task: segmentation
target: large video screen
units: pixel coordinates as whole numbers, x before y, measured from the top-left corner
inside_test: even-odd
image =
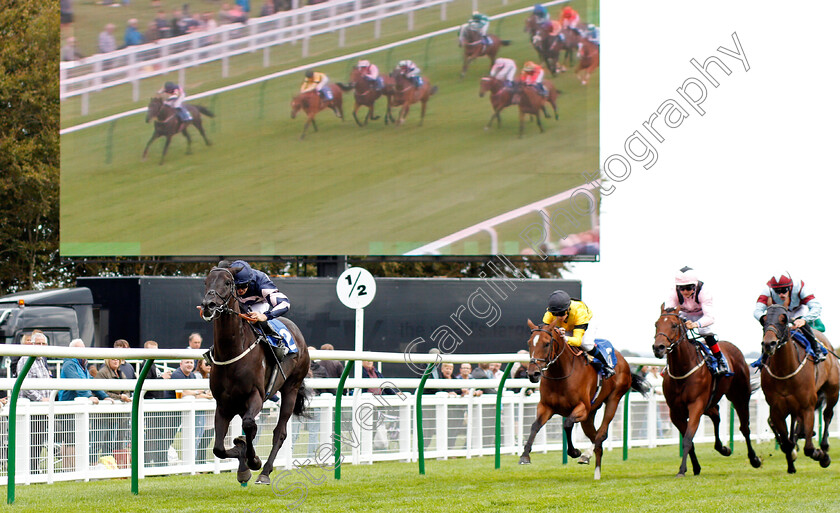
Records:
[[[183,0],[160,0],[156,9],[142,2],[121,3],[117,10],[90,3],[75,3],[74,22],[62,28],[64,39],[74,36],[76,54],[63,52],[61,91],[61,252],[62,256],[367,255],[550,255],[593,261],[599,254],[599,2],[595,0],[544,3],[547,19],[527,29],[535,5],[530,1],[481,0],[477,5],[489,18],[485,39],[459,27],[472,19],[473,1],[331,1],[309,5],[276,1],[279,12],[263,14],[255,1],[246,23],[211,0],[191,1],[185,14]],[[527,85],[479,95],[493,53],[516,64],[515,82],[529,61],[539,66],[527,79],[541,81],[548,94]],[[384,79],[404,60],[413,61],[423,82],[384,84],[350,76],[361,59],[375,64]],[[323,97],[293,112],[293,102],[309,69],[323,74],[338,87],[330,108]],[[180,86],[187,93],[185,104],[200,107],[184,130],[177,111],[154,112],[152,101],[168,81]],[[138,34],[148,42],[120,49],[127,41],[136,42]],[[118,49],[100,52],[111,36]],[[384,93],[368,113],[369,96]],[[463,72],[466,51],[477,55]]]

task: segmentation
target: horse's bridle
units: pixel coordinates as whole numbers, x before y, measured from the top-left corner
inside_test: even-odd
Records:
[[[539,361],[546,364],[540,368],[541,372],[545,373],[550,366],[554,364],[565,351],[567,344],[563,343],[562,348],[552,360],[551,356],[554,351],[554,345],[555,339],[553,333],[543,328],[536,328],[531,330],[531,336],[536,332],[542,332],[548,334],[551,341],[551,345],[548,356],[547,358],[539,359],[532,357],[529,362],[536,365]]]
[[[790,329],[786,323],[784,324],[784,328],[780,330],[776,325],[782,323],[771,322],[769,326],[764,326],[764,333],[771,330],[777,337],[778,341],[778,345],[777,349],[786,344],[790,335]],[[766,314],[765,315],[765,323],[768,319],[770,308],[781,309],[785,310],[787,313],[787,309],[779,305],[770,305]]]
[[[208,290],[205,294],[218,297],[221,302],[219,307],[215,308],[208,308],[210,315],[206,316],[202,312],[202,317],[207,321],[213,320],[224,314],[235,314],[234,310],[227,305],[235,294],[234,285],[230,285],[230,289],[226,295],[222,295],[214,289]],[[224,271],[230,276],[232,284],[235,279],[232,272],[229,269],[220,267],[215,267],[209,272],[218,271]]]
[[[670,312],[665,312],[660,315],[660,318],[667,316],[675,316],[679,321],[679,335],[674,341],[665,333],[660,331],[656,333],[655,338],[662,335],[670,344],[666,350],[667,353],[671,353],[681,341],[687,339],[687,329],[685,325],[685,322],[678,314]]]

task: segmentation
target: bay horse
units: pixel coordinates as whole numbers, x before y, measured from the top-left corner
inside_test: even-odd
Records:
[[[567,454],[573,458],[581,457],[581,451],[573,446],[572,430],[575,423],[580,422],[584,432],[594,445],[595,463],[594,479],[601,479],[602,444],[607,437],[609,425],[614,417],[620,401],[627,391],[632,389],[646,394],[650,387],[645,379],[630,372],[629,366],[621,354],[616,352],[615,376],[606,380],[600,380],[598,374],[577,349],[570,346],[557,327],[559,320],[555,319],[551,324],[538,326],[528,320],[530,335],[528,343],[530,360],[527,370],[531,382],[540,382],[540,401],[537,407],[537,416],[519,461],[520,464],[530,464],[530,453],[535,436],[541,428],[553,415],[558,414],[564,417],[564,429],[567,442]],[[596,412],[603,405],[605,409],[600,426],[596,429],[594,424]]]
[[[142,158],[145,162],[150,145],[159,137],[166,137],[165,144],[159,164],[163,165],[172,137],[178,133],[182,133],[187,140],[187,154],[191,154],[191,138],[187,130],[188,125],[194,125],[208,146],[213,145],[208,139],[203,128],[201,114],[211,117],[215,115],[208,109],[199,105],[183,104],[190,113],[192,120],[183,123],[178,117],[176,109],[164,103],[163,99],[159,97],[152,97],[148,105],[146,120],[147,124],[154,118],[154,131],[144,150]]]
[[[511,88],[506,88],[503,81],[494,77],[487,76],[482,78],[480,82],[479,97],[483,97],[485,93],[490,93],[489,98],[493,110],[493,114],[485,127],[485,131],[492,126],[493,119],[497,119],[497,126],[500,127],[501,120],[500,115],[501,111],[512,104],[513,92]]]
[[[332,109],[336,116],[344,121],[342,101],[342,93],[341,88],[337,85],[331,83],[327,85],[330,89],[333,95],[333,100],[329,101],[324,100],[319,92],[314,90],[301,93],[294,97],[291,102],[291,118],[294,119],[299,111],[303,110],[307,117],[303,130],[300,136],[300,140],[304,139],[307,130],[310,124],[317,133],[318,129],[314,117],[322,110],[328,108]]]
[[[761,467],[761,461],[756,455],[751,444],[749,422],[749,401],[751,393],[750,370],[741,351],[730,342],[720,341],[719,346],[727,360],[733,375],[715,379],[707,367],[701,349],[689,340],[685,321],[679,315],[679,308],[665,308],[663,303],[660,315],[655,324],[655,334],[653,348],[654,355],[658,358],[666,357],[667,364],[663,382],[663,392],[670,411],[670,418],[683,437],[682,443],[683,455],[677,477],[684,477],[687,469],[686,459],[690,457],[694,475],[698,475],[701,470],[695,451],[693,441],[703,414],[707,415],[713,423],[715,442],[714,449],[724,456],[731,456],[731,449],[723,444],[719,435],[720,414],[718,403],[725,394],[739,416],[740,430],[746,442],[749,461],[754,468]]]
[[[353,116],[358,126],[366,126],[369,120],[376,120],[380,117],[374,115],[374,107],[375,103],[383,94],[385,90],[377,90],[373,82],[366,79],[358,67],[354,67],[350,74],[349,83],[347,84],[338,83],[337,85],[346,92],[354,89],[354,97],[355,103],[353,111]],[[357,112],[362,107],[367,107],[367,112],[363,123],[358,119]],[[382,77],[386,83],[390,77]]]
[[[580,59],[576,71],[576,76],[580,79],[582,84],[586,85],[593,71],[599,67],[599,46],[582,37],[579,46],[579,53]]]
[[[514,96],[513,102],[518,103],[520,115],[519,114],[520,123],[519,138],[523,138],[526,116],[531,115],[536,117],[537,124],[542,134],[544,129],[540,119],[540,112],[548,119],[548,114],[544,103],[549,103],[553,108],[555,119],[559,119],[559,116],[556,105],[557,90],[549,80],[543,83],[548,92],[548,97],[543,97],[534,86],[530,86],[520,83]]]
[[[502,40],[497,36],[492,34],[486,35],[490,42],[486,44],[480,32],[472,29],[466,29],[464,35],[464,53],[461,79],[465,77],[469,64],[475,59],[484,56],[488,57],[490,61],[490,69],[495,62],[496,56],[501,46],[508,46],[512,42],[508,40]]]
[[[292,334],[299,351],[297,358],[285,358],[273,382],[269,382],[272,374],[270,361],[274,358],[272,348],[260,347],[254,331],[240,309],[234,290],[234,274],[240,270],[224,260],[208,273],[205,279],[205,292],[199,311],[204,321],[213,322],[214,340],[211,352],[213,363],[209,379],[212,393],[217,405],[215,415],[215,442],[213,452],[219,459],[238,458],[237,480],[244,485],[251,479],[251,470],[258,470],[262,462],[255,452],[253,441],[257,432],[256,416],[260,413],[267,398],[278,392],[281,398],[278,421],[273,431],[272,449],[257,480],[256,484],[270,484],[269,476],[277,453],[287,436],[287,422],[292,414],[304,415],[308,391],[303,382],[310,367],[310,359],[304,338],[299,329],[292,321],[284,318],[283,322]],[[242,426],[245,436],[236,438],[232,449],[225,449],[224,441],[231,420],[236,414],[242,418]]]
[[[551,28],[551,24],[545,24],[537,28],[531,38],[531,43],[540,58],[545,64],[552,76],[555,76],[559,69],[558,66],[559,59],[560,45],[556,37],[550,34]]]
[[[769,305],[763,320],[761,386],[770,408],[770,423],[780,447],[786,456],[788,466],[787,473],[796,473],[794,465],[797,437],[805,437],[804,454],[819,462],[824,469],[830,465],[828,434],[828,426],[832,420],[840,386],[840,372],[837,358],[832,351],[821,364],[814,364],[805,349],[792,339],[788,309],[781,305]],[[823,419],[825,428],[820,436],[820,448],[815,448],[812,441],[815,412],[820,403],[824,403]],[[791,416],[791,430],[788,434],[786,422],[787,416]]]
[[[563,60],[558,66],[559,72],[564,72],[569,68],[574,67],[574,56],[580,52],[579,44],[583,41],[587,41],[578,29],[568,27],[561,30],[557,38],[555,43],[558,53],[563,52]]]
[[[418,102],[421,102],[421,116],[418,126],[422,126],[426,111],[426,105],[429,100],[438,90],[438,86],[432,86],[427,77],[422,77],[423,83],[419,88],[415,86],[412,80],[397,72],[391,73],[394,81],[393,88],[393,93],[388,95],[388,99],[387,112],[385,122],[388,123],[388,120],[395,121],[391,113],[391,108],[397,106],[401,107],[395,123],[399,125],[404,123],[409,111],[411,105]]]

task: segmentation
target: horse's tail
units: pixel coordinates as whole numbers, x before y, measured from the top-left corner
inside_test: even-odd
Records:
[[[429,96],[431,96],[435,94],[438,90],[438,86],[433,86],[430,91],[429,94]]]
[[[298,417],[311,418],[311,414],[307,410],[310,398],[312,394],[312,390],[302,383],[298,391],[293,411],[293,414]]]
[[[201,105],[195,105],[196,109],[202,114],[209,117],[214,117],[214,115],[210,110],[205,107]]]
[[[500,40],[500,44],[503,46],[508,46],[510,45],[512,41],[510,40]]]
[[[355,88],[355,84],[354,83],[344,84],[340,82],[336,82],[336,84],[341,90],[346,92],[354,89]]]
[[[648,397],[649,394],[652,388],[651,384],[640,374],[631,373],[632,382],[631,385],[632,390],[642,393],[644,397]]]

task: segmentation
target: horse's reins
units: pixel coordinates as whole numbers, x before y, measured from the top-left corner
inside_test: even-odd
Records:
[[[660,314],[660,318],[666,316],[674,316],[678,318],[680,322],[679,324],[680,330],[679,336],[673,340],[668,335],[661,331],[656,333],[655,337],[661,335],[668,341],[670,345],[665,351],[670,354],[679,344],[683,339],[687,340],[687,330],[683,320],[678,314],[669,312]],[[668,364],[665,368],[666,372],[671,379],[681,380],[689,377],[704,365],[705,361],[701,358],[699,363],[687,373],[681,376],[675,376],[671,373]]]
[[[250,322],[251,318],[241,312],[237,312],[228,306],[228,303],[233,296],[234,292],[232,289],[226,296],[222,296],[214,288],[206,293],[208,294],[215,295],[222,301],[221,306],[217,309],[213,309],[211,313],[211,319],[217,318],[217,313],[224,314],[229,314],[236,315],[245,320]],[[246,349],[243,353],[232,359],[224,361],[217,361],[213,356],[213,347],[208,355],[212,364],[222,366],[231,364],[241,359],[256,347],[259,342],[258,336],[253,344]],[[233,281],[234,279],[233,273],[229,269],[223,268],[214,268],[227,272],[230,276]]]
[[[790,337],[790,331],[787,325],[781,331],[774,322],[764,330],[766,331],[772,331],[777,337],[779,344],[777,350],[786,344]],[[785,376],[778,376],[774,375],[766,363],[762,363],[761,368],[766,371],[772,377],[777,380],[786,380],[791,378],[798,374],[804,367],[808,359],[807,350],[806,353],[799,365],[793,372]],[[768,360],[775,355],[776,354],[768,356]]]
[[[543,373],[543,377],[550,379],[560,380],[568,378],[571,374],[571,372],[565,376],[557,377],[548,376],[547,372],[550,366],[556,362],[564,352],[568,345],[564,342],[562,348],[557,355],[549,361],[548,360],[551,356],[551,354],[554,350],[554,343],[555,339],[553,334],[549,331],[541,328],[536,328],[531,330],[531,334],[538,332],[542,332],[548,334],[552,343],[548,358],[541,359],[531,358],[530,362],[534,364],[538,362],[548,362],[540,369]]]

